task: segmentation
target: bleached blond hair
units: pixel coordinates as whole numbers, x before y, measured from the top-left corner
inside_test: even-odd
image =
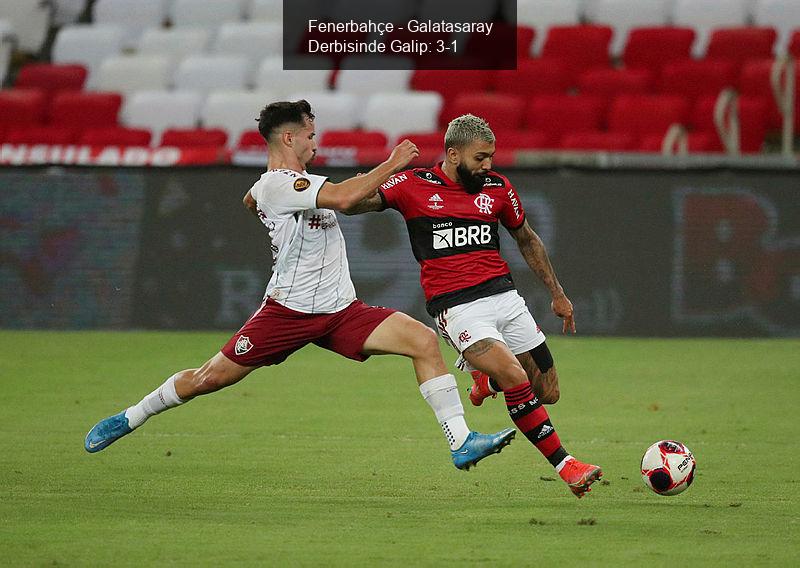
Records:
[[[488,124],[484,119],[471,114],[465,114],[454,119],[449,123],[445,135],[445,149],[453,147],[459,149],[467,145],[476,140],[481,140],[490,143],[495,143],[495,136]]]

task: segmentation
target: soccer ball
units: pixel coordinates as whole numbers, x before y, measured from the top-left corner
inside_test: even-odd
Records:
[[[691,451],[682,443],[672,440],[662,440],[651,445],[644,454],[641,465],[641,473],[645,485],[658,494],[667,496],[676,495],[686,490],[693,481],[696,465],[695,459]]]

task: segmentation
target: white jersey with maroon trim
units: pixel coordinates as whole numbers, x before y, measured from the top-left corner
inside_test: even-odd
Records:
[[[525,213],[516,191],[507,178],[492,170],[486,174],[482,191],[476,194],[469,194],[463,186],[449,179],[439,165],[432,168],[420,168],[397,173],[379,188],[384,207],[398,210],[405,219],[413,253],[421,267],[421,284],[426,296],[428,313],[434,315],[447,308],[477,299],[514,289],[508,266],[500,255],[498,225],[514,230],[522,226],[525,220]]]
[[[273,273],[266,290],[266,295],[289,309],[305,313],[333,313],[344,309],[356,299],[355,290],[350,277],[345,244],[334,210],[316,208],[317,194],[328,178],[290,170],[277,169],[265,172],[249,191],[257,204],[258,216],[269,231],[273,260]]]

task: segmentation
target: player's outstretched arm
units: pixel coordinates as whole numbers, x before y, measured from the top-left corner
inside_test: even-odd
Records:
[[[380,195],[376,194],[372,196],[364,199],[352,207],[341,211],[346,215],[355,215],[370,212],[383,211],[385,207]]]
[[[417,146],[408,140],[404,140],[394,148],[388,159],[368,173],[350,178],[340,183],[326,182],[319,191],[317,198],[317,207],[326,208],[342,211],[350,210],[367,198],[376,196],[379,186],[389,179],[391,175],[405,168],[419,153]]]
[[[252,213],[257,216],[258,215],[257,204],[256,200],[251,193],[249,189],[243,198],[243,203],[246,208]]]
[[[516,241],[520,251],[526,262],[531,269],[542,281],[547,287],[552,296],[551,308],[556,315],[563,319],[563,333],[576,332],[573,305],[566,295],[555,273],[544,245],[540,238],[530,226],[526,220],[520,228],[508,231]]]

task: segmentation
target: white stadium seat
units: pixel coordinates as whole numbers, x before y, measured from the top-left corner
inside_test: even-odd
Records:
[[[282,51],[282,23],[272,22],[228,22],[222,24],[219,29],[213,49],[216,54],[242,55],[248,58],[253,68],[266,55],[276,54],[280,55]]]
[[[248,19],[254,21],[268,21],[282,23],[283,19],[283,0],[250,0],[245,8],[246,14]]]
[[[195,128],[198,123],[204,97],[201,93],[194,91],[139,91],[127,98],[124,103],[122,111],[122,121],[129,127],[145,128],[151,130],[154,141],[160,140],[162,132],[168,128]]]
[[[623,51],[630,29],[637,27],[665,26],[669,20],[669,6],[665,0],[595,0],[591,5],[591,10],[586,16],[592,23],[611,25],[615,31],[611,46],[611,54],[618,57]]]
[[[248,58],[241,56],[203,55],[194,55],[186,58],[180,63],[175,73],[174,84],[177,89],[196,90],[206,92],[218,89],[242,89],[246,87],[250,73],[250,64]]]
[[[778,33],[778,37],[775,48],[775,54],[780,55],[785,54],[791,34],[795,29],[800,29],[800,0],[760,0],[756,5],[754,11],[754,22],[757,26],[774,27]]]
[[[261,109],[275,100],[274,94],[267,91],[243,91],[221,90],[210,93],[202,109],[200,119],[204,128],[221,128],[228,133],[228,145],[234,147],[243,131],[257,129],[257,122]]]
[[[504,9],[507,14],[512,3],[517,2],[517,25],[533,27],[537,31],[533,47],[534,53],[539,53],[546,37],[548,27],[556,25],[574,25],[580,22],[580,11],[581,7],[578,0],[504,0]]]
[[[0,5],[0,19],[10,20],[18,43],[18,49],[31,53],[38,54],[46,38],[50,26],[52,7],[50,3],[37,0],[1,0]]]
[[[84,65],[89,72],[90,77],[99,67],[103,60],[107,57],[121,53],[124,34],[123,29],[115,25],[102,25],[76,24],[63,27],[57,34],[52,52],[52,63],[76,63]]]
[[[693,54],[699,58],[705,54],[711,31],[716,28],[744,26],[747,22],[749,0],[676,0],[672,20],[674,25],[694,28],[698,35],[693,48]]]
[[[171,15],[171,20],[174,26],[178,27],[189,26],[200,26],[212,29],[217,29],[222,22],[241,21],[244,11],[244,4],[242,0],[173,0]]]
[[[381,93],[373,95],[368,99],[363,120],[363,127],[367,130],[380,130],[386,133],[390,142],[399,135],[405,132],[428,132],[437,130],[439,114],[442,108],[443,100],[440,94],[432,92],[410,92],[408,93]]]
[[[93,21],[100,24],[116,24],[122,27],[125,32],[123,48],[131,48],[135,47],[143,31],[148,28],[161,26],[167,18],[167,0],[137,0],[133,3],[129,0],[97,0],[93,7]]]
[[[96,72],[92,75],[90,84],[91,88],[102,91],[115,91],[127,94],[140,90],[162,90],[171,87],[171,62],[168,57],[155,55],[138,55],[128,56],[123,55],[106,58]]]
[[[191,55],[201,54],[206,48],[209,42],[210,34],[208,30],[204,28],[183,27],[185,28],[150,28],[144,31],[139,40],[136,50],[138,54],[162,55],[170,58],[174,67],[181,60]]]
[[[401,57],[389,58],[385,57],[381,58],[355,56],[346,58],[342,61],[340,70],[336,77],[336,90],[364,96],[379,92],[387,92],[408,91],[414,64],[413,60]]]
[[[311,91],[322,91],[327,90],[331,71],[323,68],[332,64],[330,60],[323,58],[315,58],[318,62],[317,69],[283,70],[283,58],[279,56],[270,56],[262,60],[255,75],[255,88],[272,91],[278,99],[285,99],[292,93],[301,88]]]
[[[321,138],[321,134],[327,130],[347,130],[354,129],[360,125],[362,109],[359,102],[360,98],[352,94],[327,91],[299,91],[290,95],[288,99],[293,101],[303,99],[307,100],[311,104],[312,110],[316,116],[315,121],[315,128],[317,139]]]

